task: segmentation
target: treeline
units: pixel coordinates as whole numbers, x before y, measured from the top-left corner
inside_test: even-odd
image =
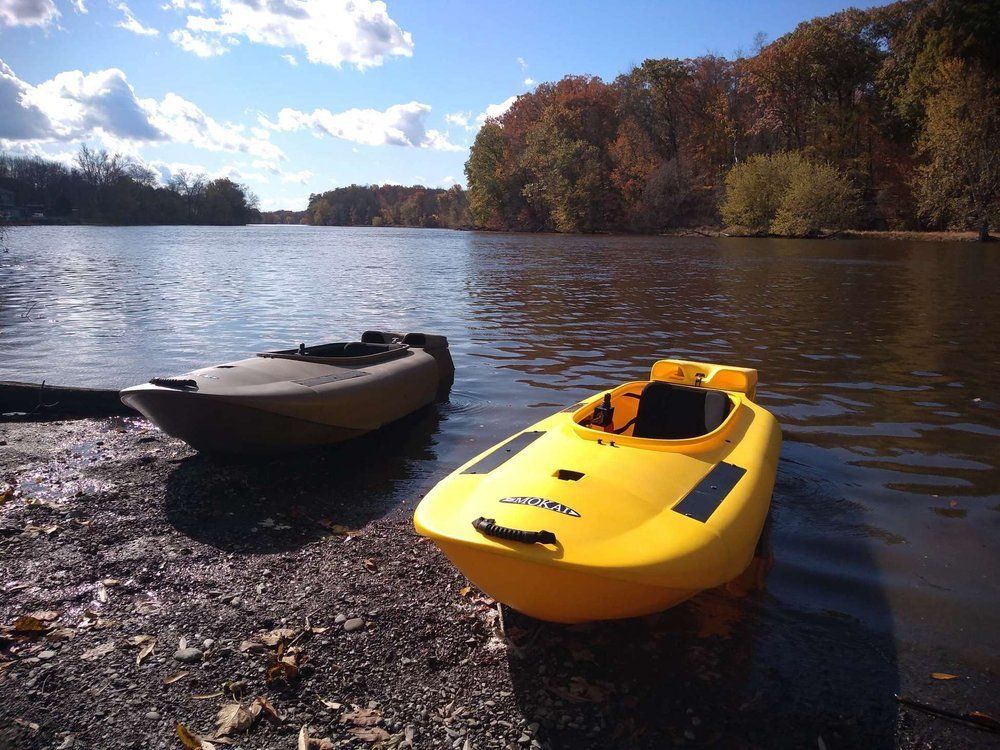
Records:
[[[386,185],[352,185],[310,195],[307,209],[301,212],[283,211],[264,212],[260,220],[265,223],[297,223],[324,226],[388,226],[460,228],[471,225],[465,191],[458,185],[446,190],[419,186]]]
[[[13,192],[16,209],[25,219],[37,214],[70,222],[89,222],[113,224],[187,224],[238,225],[250,223],[258,217],[257,199],[249,189],[226,178],[208,179],[201,175],[174,174],[165,186],[158,185],[154,171],[128,157],[82,146],[72,167],[38,158],[0,154],[0,187]]]
[[[488,229],[579,232],[618,231],[655,232],[678,226],[736,224],[753,233],[811,234],[820,228],[925,229],[975,229],[983,235],[1000,220],[1000,8],[998,0],[906,0],[880,8],[846,11],[800,24],[794,31],[735,61],[711,55],[692,59],[650,59],[609,83],[595,77],[570,76],[519,97],[505,114],[486,123],[478,133],[466,165],[469,209],[474,225]]]

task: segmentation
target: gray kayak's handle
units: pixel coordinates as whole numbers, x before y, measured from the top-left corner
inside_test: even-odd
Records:
[[[546,530],[534,531],[528,531],[501,526],[496,523],[495,519],[480,517],[472,522],[474,528],[485,535],[518,542],[530,544],[536,543],[543,544],[556,544],[556,539],[554,533]]]

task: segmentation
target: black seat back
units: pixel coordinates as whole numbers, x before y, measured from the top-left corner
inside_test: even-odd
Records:
[[[717,391],[680,387],[660,381],[652,381],[645,386],[640,397],[632,436],[653,439],[681,439],[701,436],[717,428],[724,421],[729,409],[729,401],[725,394]]]

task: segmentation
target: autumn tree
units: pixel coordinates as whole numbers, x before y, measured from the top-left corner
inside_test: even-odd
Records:
[[[921,212],[930,222],[979,231],[980,241],[989,239],[989,228],[1000,223],[1000,80],[986,74],[982,68],[970,66],[956,58],[939,63],[933,91],[926,104],[926,120],[918,142],[918,149],[925,162],[918,170],[917,190]]]

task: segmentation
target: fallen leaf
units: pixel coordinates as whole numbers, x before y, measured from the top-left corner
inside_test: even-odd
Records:
[[[221,707],[217,714],[216,721],[217,726],[216,737],[223,737],[243,732],[253,724],[255,716],[239,703],[230,703]]]
[[[187,648],[187,641],[186,637],[181,637],[179,640],[178,650],[183,650]]]
[[[468,596],[471,591],[471,587],[470,586],[466,586],[461,588],[459,592],[460,596],[464,597]]]
[[[187,671],[178,671],[166,677],[162,681],[164,685],[169,685],[174,683],[186,677],[190,673]]]
[[[98,659],[107,655],[116,649],[114,641],[109,641],[107,642],[87,650],[81,654],[81,658],[89,661]]]
[[[148,635],[139,635],[131,638],[130,642],[134,645],[141,647],[136,657],[135,662],[137,666],[141,665],[142,661],[150,656],[153,652],[156,640],[155,637]]]
[[[265,678],[268,683],[272,683],[278,681],[282,681],[289,683],[297,679],[299,674],[298,666],[292,660],[286,659],[282,659],[274,662],[268,667],[265,674]]]
[[[298,737],[297,750],[309,750],[310,739],[309,736],[307,726],[303,725],[300,730]]]
[[[258,640],[267,646],[274,648],[282,644],[282,642],[287,642],[292,640],[298,635],[299,631],[291,628],[278,628],[258,636]]]
[[[353,705],[353,710],[340,716],[340,723],[351,723],[358,727],[366,727],[373,726],[379,722],[381,718],[380,713],[377,709],[367,708],[363,708]]]
[[[931,673],[931,677],[936,680],[952,680],[957,678],[958,676],[953,674],[938,672]]]
[[[110,578],[104,578],[101,583],[109,587],[119,585],[120,581],[118,579]]]
[[[381,742],[389,739],[389,733],[384,729],[380,727],[355,727],[349,729],[349,733],[362,741],[371,742]]]
[[[14,487],[8,487],[1,491],[0,492],[0,505],[13,497],[14,493]]]
[[[214,750],[214,744],[200,737],[189,730],[182,723],[176,723],[176,729],[177,733],[185,750]]]
[[[27,635],[37,634],[46,632],[48,626],[40,618],[29,615],[25,615],[17,618],[11,627],[14,632],[18,634]]]
[[[244,653],[251,652],[262,652],[267,650],[268,647],[258,641],[250,640],[243,640],[240,645],[239,650]]]
[[[213,693],[207,694],[195,694],[191,696],[192,699],[197,700],[206,700],[213,699],[223,696],[223,691],[218,691]]]
[[[250,711],[256,717],[262,714],[270,720],[276,723],[281,724],[284,720],[276,709],[267,699],[262,696],[257,696],[251,705]]]
[[[102,582],[98,582],[96,589],[96,597],[98,601],[102,603],[106,603],[109,601],[109,597],[106,586]]]
[[[15,718],[14,721],[17,724],[31,729],[34,731],[38,731],[41,726],[37,723],[18,718]]]
[[[342,704],[338,702],[330,701],[320,698],[319,700],[323,705],[332,710],[339,710],[342,706]]]
[[[1000,730],[1000,722],[994,717],[979,711],[972,711],[965,715],[968,720],[976,724],[995,730]]]
[[[378,568],[376,562],[374,558],[366,558],[363,562],[365,568],[371,572],[376,572]]]

